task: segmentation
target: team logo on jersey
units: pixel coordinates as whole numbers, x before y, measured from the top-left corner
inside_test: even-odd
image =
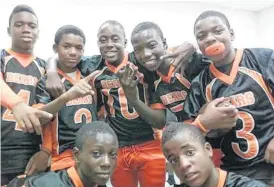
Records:
[[[26,85],[35,86],[37,85],[38,81],[37,77],[36,77],[29,75],[20,74],[20,73],[7,72],[6,75],[6,82],[8,82],[20,84]]]
[[[115,79],[113,80],[101,80],[101,84],[103,89],[106,89],[117,88],[121,87],[119,80],[120,79]]]
[[[255,99],[254,95],[252,91],[248,91],[248,92],[238,94],[230,96],[229,96],[231,103],[237,107],[242,107],[252,105],[255,103]]]
[[[93,102],[92,96],[91,95],[87,95],[87,96],[75,99],[70,101],[66,103],[66,106],[71,106],[85,104],[92,104]]]
[[[174,91],[176,92],[172,92],[165,95],[163,95],[160,97],[164,105],[168,105],[178,101],[184,101],[187,95],[187,92],[185,91]]]

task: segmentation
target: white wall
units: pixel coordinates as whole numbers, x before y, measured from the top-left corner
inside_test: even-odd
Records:
[[[146,21],[154,21],[161,27],[168,42],[169,46],[179,45],[186,40],[194,41],[193,30],[193,25],[196,18],[201,12],[209,9],[221,11],[227,15],[236,34],[235,46],[240,47],[255,47],[258,43],[256,36],[258,35],[256,19],[256,14],[252,12],[236,10],[220,7],[210,4],[204,4],[196,2],[144,2],[120,1],[116,2],[106,1],[101,2],[97,1],[81,0],[77,0],[77,4],[74,0],[55,0],[54,3],[50,1],[26,0],[10,0],[8,1],[1,1],[0,14],[1,21],[0,28],[0,48],[5,48],[10,46],[10,39],[6,33],[6,28],[8,25],[8,19],[12,10],[15,5],[24,3],[33,7],[39,19],[40,27],[40,36],[35,49],[36,55],[45,58],[52,54],[52,47],[55,31],[61,26],[65,24],[73,24],[80,27],[84,32],[87,38],[85,54],[90,55],[97,54],[98,52],[96,41],[97,30],[103,22],[110,19],[119,21],[125,27],[127,38],[129,39],[128,50],[131,51],[132,49],[130,42],[130,35],[133,29],[139,22]]]
[[[274,19],[274,6],[271,7],[263,10],[257,13],[257,20],[258,28],[259,30],[257,39],[259,42],[259,46],[262,47],[268,47],[274,49]]]

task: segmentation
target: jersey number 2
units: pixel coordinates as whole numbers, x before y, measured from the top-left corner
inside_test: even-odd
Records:
[[[4,113],[3,116],[3,120],[7,121],[16,122],[15,126],[15,130],[19,131],[23,131],[22,130],[19,125],[16,121],[13,115],[11,110],[7,109]],[[18,94],[17,95],[22,98],[27,105],[29,105],[30,95],[30,91],[22,89],[18,92]]]
[[[239,145],[239,143],[234,142],[230,143],[232,144],[232,148],[237,155],[244,159],[252,159],[258,155],[259,149],[258,141],[255,135],[251,133],[255,126],[254,120],[251,114],[241,111],[238,113],[238,117],[242,122],[243,126],[242,129],[236,131],[236,137],[238,138],[245,139],[247,143],[247,149],[246,151],[242,151]]]
[[[92,122],[92,117],[91,113],[88,109],[84,108],[80,108],[82,109],[77,110],[74,116],[74,122],[75,124],[84,122],[82,121],[82,117],[84,116],[86,120],[86,123],[88,123]]]

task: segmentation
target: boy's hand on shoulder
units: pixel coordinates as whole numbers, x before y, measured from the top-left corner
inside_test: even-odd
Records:
[[[57,72],[49,71],[47,73],[46,85],[46,89],[54,98],[58,98],[60,96],[64,93],[65,93],[65,88],[60,78],[60,77]]]

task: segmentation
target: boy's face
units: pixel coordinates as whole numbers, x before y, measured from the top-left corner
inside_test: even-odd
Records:
[[[95,137],[91,137],[87,139],[81,151],[80,151],[74,155],[78,161],[78,168],[83,176],[89,181],[95,184],[101,185],[105,185],[109,179],[113,172],[116,166],[117,158],[116,156],[118,148],[118,144],[117,140],[114,136],[107,133],[98,133]]]
[[[223,60],[229,53],[232,49],[232,42],[231,42],[234,38],[234,34],[233,30],[229,29],[222,19],[218,17],[214,16],[210,17],[208,17],[197,22],[194,29],[195,29],[195,36],[199,47],[202,53],[209,58],[214,62],[217,62]],[[207,56],[205,51],[207,47],[211,46],[212,44],[216,44],[219,43],[223,43],[225,47],[225,48],[224,52],[218,55],[214,56]]]
[[[161,37],[159,33],[154,29],[146,29],[148,30],[144,30],[137,33],[132,36],[132,43],[134,50],[135,55],[138,62],[148,70],[151,71],[156,71],[159,67],[163,61],[159,58],[166,53],[165,52],[165,51],[167,47],[165,41]]]
[[[196,140],[192,137],[186,133],[182,133],[175,136],[175,137],[164,144],[163,147],[164,154],[168,161],[171,163],[178,178],[183,181],[191,187],[201,187],[208,179],[212,170],[214,168],[213,164],[211,160],[212,154],[212,149],[209,143],[203,144]]]
[[[106,24],[101,27],[101,28],[98,34],[98,39],[97,43],[99,47],[100,52],[103,58],[113,64],[122,62],[124,55],[125,48],[127,43],[122,30],[123,29],[118,26],[113,24]]]
[[[80,61],[81,58],[84,52],[84,41],[82,37],[81,36],[70,33],[71,34],[63,34],[59,43],[54,45],[54,51],[59,54],[58,55],[60,62],[61,63],[66,67],[70,69],[75,67]]]
[[[9,29],[8,27],[8,32],[12,39],[12,45],[17,48],[24,50],[29,50],[33,49],[33,47],[38,37],[39,32],[38,29],[38,21],[35,15],[32,14],[28,12],[20,12],[18,13],[13,15],[11,21]]]

